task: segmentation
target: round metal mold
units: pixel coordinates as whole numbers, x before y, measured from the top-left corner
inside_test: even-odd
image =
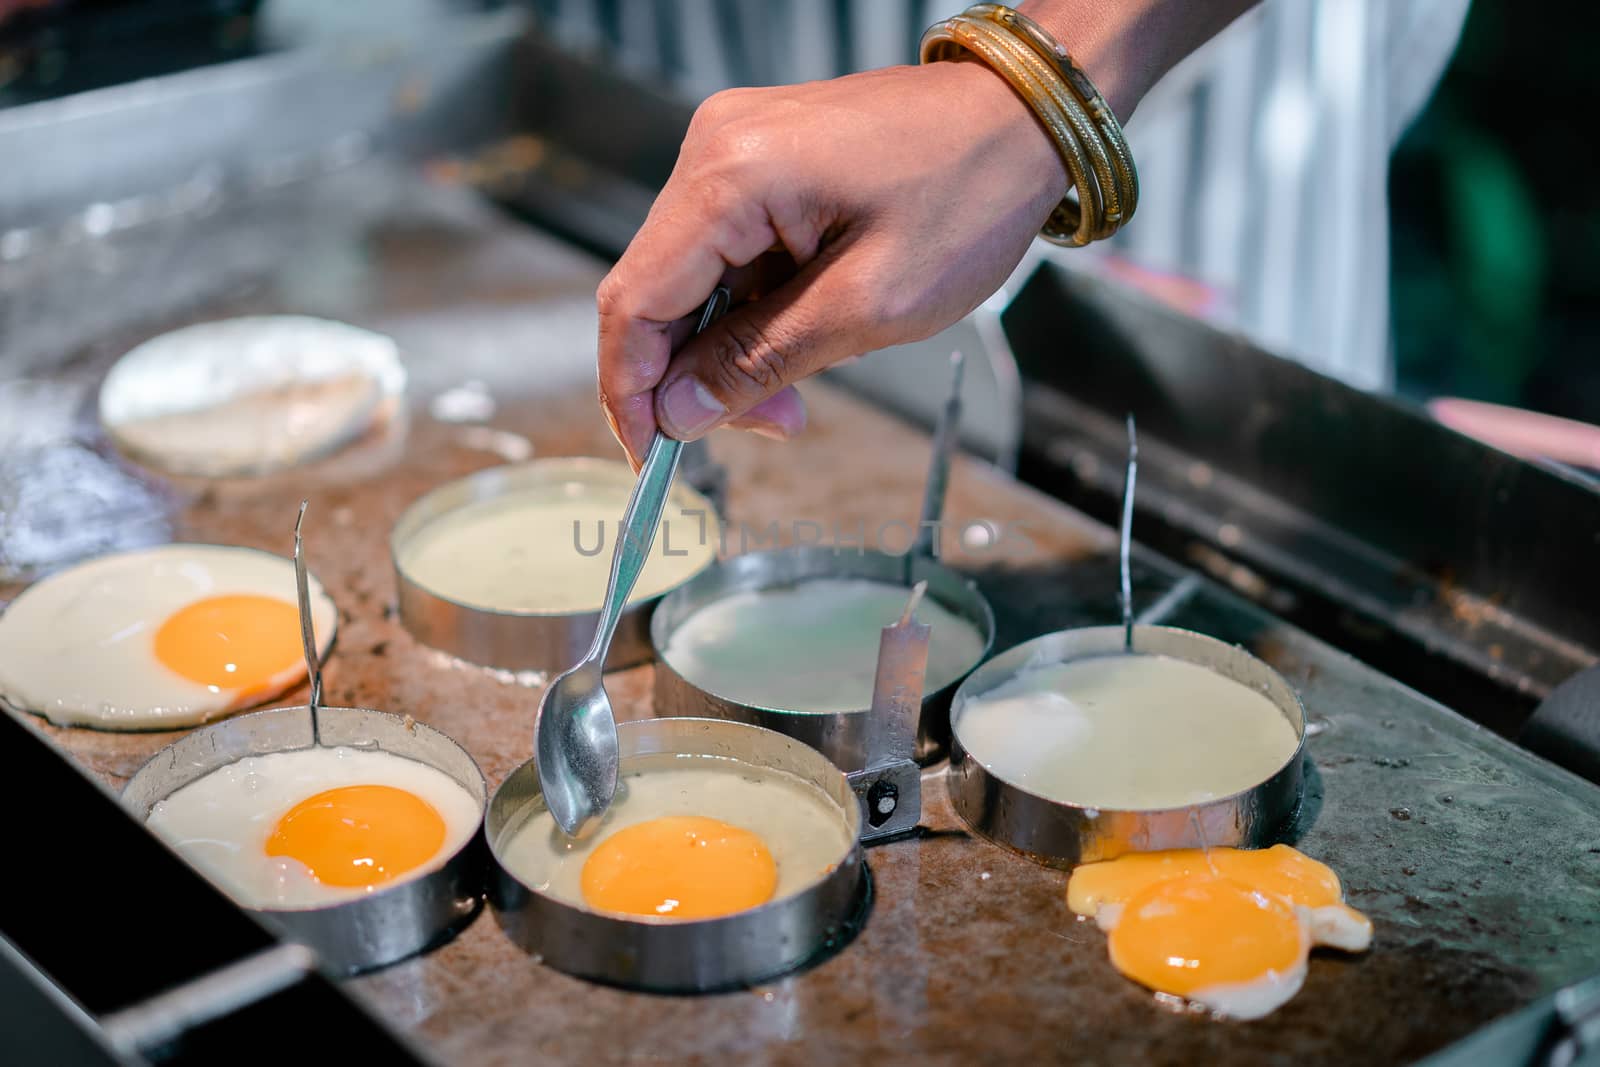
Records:
[[[946,780],[954,808],[975,831],[1042,864],[1062,868],[1113,858],[1126,853],[1207,846],[1263,847],[1277,840],[1296,815],[1302,795],[1306,713],[1297,694],[1282,676],[1244,649],[1192,631],[1143,624],[1133,628],[1134,653],[1164,656],[1203,666],[1266,695],[1293,725],[1298,744],[1286,762],[1265,780],[1248,789],[1193,806],[1140,810],[1105,809],[1048,799],[1007,782],[982,765],[962,744],[960,722],[964,704],[1028,668],[1125,652],[1125,630],[1120,626],[1082,628],[1050,633],[1018,645],[980,667],[961,686],[952,703],[951,765]]]
[[[994,644],[995,626],[993,611],[973,581],[930,557],[912,554],[893,555],[872,551],[850,552],[827,546],[802,546],[740,555],[718,562],[664,598],[651,623],[650,635],[656,660],[653,704],[657,715],[703,716],[751,723],[784,733],[814,747],[845,771],[862,770],[867,760],[867,710],[822,713],[743,703],[697,686],[677,672],[663,654],[675,629],[701,608],[725,596],[748,591],[780,588],[818,579],[869,579],[909,588],[920,581],[928,581],[927,597],[979,629],[984,641],[974,668],[988,657]],[[966,674],[924,695],[916,747],[917,761],[929,764],[944,755],[950,739],[950,701]]]
[[[313,908],[244,908],[316,952],[323,970],[336,975],[352,975],[381,968],[444,943],[469,924],[481,908],[487,861],[481,821],[475,833],[437,868],[364,896]],[[315,744],[309,707],[299,706],[251,712],[195,731],[157,752],[126,784],[121,801],[143,821],[154,805],[186,785],[244,757],[312,748]],[[488,787],[479,767],[466,750],[442,732],[409,718],[370,709],[321,707],[317,718],[322,746],[380,750],[428,765],[448,775],[475,797],[481,814],[487,805]]]
[[[635,480],[624,463],[588,457],[553,457],[486,469],[441,485],[411,503],[390,532],[390,553],[396,576],[399,617],[405,629],[424,644],[478,665],[507,670],[562,671],[583,657],[593,638],[600,610],[573,613],[497,610],[464,603],[423,585],[408,574],[402,562],[404,546],[430,523],[464,506],[529,489],[576,481],[616,485],[631,490]],[[620,618],[604,668],[610,671],[646,662],[651,656],[648,628],[651,612],[669,591],[631,603]],[[685,515],[705,512],[705,537],[717,537],[718,519],[710,500],[681,481],[671,491]]]
[[[748,910],[712,919],[678,920],[597,912],[556,898],[524,882],[500,861],[506,839],[543,807],[534,760],[520,765],[496,790],[487,808],[487,838],[494,861],[488,896],[500,925],[515,943],[560,971],[598,982],[658,992],[697,993],[749,986],[795,969],[844,942],[863,921],[868,899],[867,875],[859,838],[862,822],[859,804],[845,776],[818,752],[783,735],[742,723],[708,719],[670,718],[618,723],[621,774],[628,775],[630,760],[661,755],[708,755],[791,774],[817,787],[839,807],[851,844],[827,873],[807,887]]]

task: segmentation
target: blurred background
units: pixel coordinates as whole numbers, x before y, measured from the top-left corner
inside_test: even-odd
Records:
[[[1600,246],[1600,186],[1593,181],[1598,139],[1579,102],[1593,97],[1599,77],[1591,58],[1600,12],[1580,2],[1542,3],[1537,20],[1509,0],[1365,5],[1335,0],[1289,4],[1268,0],[1256,20],[1189,66],[1249,72],[1257,106],[1217,120],[1227,80],[1179,71],[1144,104],[1131,129],[1147,183],[1144,218],[1106,253],[1109,273],[1361,387],[1391,388],[1415,400],[1450,394],[1593,421],[1600,420],[1600,274],[1591,263]],[[422,35],[431,20],[506,5],[425,0],[325,3],[308,0],[0,0],[0,108],[61,98],[175,71],[411,27]],[[783,83],[910,60],[921,28],[946,11],[931,0],[771,0],[530,0],[536,18],[561,45],[692,103],[724,86]],[[1383,149],[1340,143],[1333,111],[1300,116],[1319,131],[1300,158],[1305,174],[1287,209],[1264,173],[1222,171],[1203,156],[1230,139],[1229,121],[1270,140],[1300,60],[1315,86],[1325,55],[1356,65],[1332,76],[1370,84],[1385,57],[1388,81],[1375,91],[1395,129],[1385,217],[1381,188],[1353,202],[1332,196],[1324,174],[1353,151],[1377,152],[1365,169],[1381,178]],[[1374,284],[1378,297],[1358,302],[1327,294]],[[1363,207],[1376,203],[1380,233],[1361,234]],[[0,232],[29,225],[0,202]],[[1319,326],[1312,311],[1318,304],[1339,305]],[[1353,47],[1329,48],[1332,35],[1350,33]],[[1366,26],[1340,13],[1367,7]],[[1433,91],[1433,67],[1449,59]],[[1359,38],[1382,39],[1362,54]]]
[[[1590,179],[1600,162],[1600,138],[1580,102],[1593,97],[1600,82],[1592,45],[1600,31],[1600,9],[1590,4],[1563,2],[1539,5],[1539,17],[1506,0],[1474,0],[1457,50],[1433,99],[1397,148],[1391,174],[1392,277],[1397,364],[1402,388],[1413,394],[1449,393],[1527,407],[1589,421],[1600,421],[1600,270],[1600,185]]]

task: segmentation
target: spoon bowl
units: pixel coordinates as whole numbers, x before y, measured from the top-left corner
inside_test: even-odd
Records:
[[[554,819],[570,837],[584,838],[598,825],[615,791],[618,773],[618,744],[615,720],[599,668],[587,660],[552,681],[541,701],[535,729],[536,759],[544,795]]]
[[[542,793],[557,825],[568,835],[577,838],[593,830],[607,811],[615,794],[618,772],[618,744],[614,715],[604,687],[603,668],[616,627],[651,550],[684,444],[657,431],[645,458],[617,534],[606,594],[590,649],[582,660],[549,684],[541,700],[534,728],[535,764]],[[707,301],[695,333],[703,331],[727,306],[731,293],[719,286]]]

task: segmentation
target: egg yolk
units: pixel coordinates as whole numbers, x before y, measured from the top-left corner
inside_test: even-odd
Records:
[[[1286,902],[1231,879],[1205,874],[1177,878],[1153,885],[1130,899],[1108,939],[1111,962],[1122,974],[1152,989],[1185,997],[1215,987],[1248,983],[1297,970],[1304,962],[1311,945],[1292,907]]]
[[[763,904],[773,896],[777,881],[777,866],[758,834],[714,819],[696,816],[670,816],[639,823],[620,830],[599,844],[583,865],[580,888],[586,903],[597,909],[621,913],[695,919],[727,915]]]
[[[198,600],[171,614],[157,630],[154,642],[155,656],[162,664],[179,675],[201,685],[228,690],[251,690],[262,686],[297,663],[302,655],[297,607],[291,603],[271,597],[246,594],[231,594]]]
[[[388,882],[424,864],[438,853],[444,842],[447,827],[435,807],[408,791],[386,785],[357,785],[329,789],[301,801],[278,820],[264,848],[269,856],[290,858],[302,863],[319,883],[339,887],[370,887]]]
[[[1074,870],[1068,884],[1068,906],[1077,914],[1094,915],[1102,905],[1123,903],[1153,884],[1179,877],[1211,874],[1236,880],[1293,904],[1313,909],[1342,903],[1342,885],[1334,870],[1287,845],[1278,844],[1266,849],[1213,848],[1208,853],[1196,848],[1124,855],[1114,860],[1083,865]]]
[[[1136,853],[1075,868],[1068,883],[1068,904],[1076,914],[1095,917],[1107,934],[1112,964],[1127,977],[1158,991],[1201,1001],[1230,1014],[1252,1019],[1273,1010],[1296,993],[1310,949],[1317,944],[1359,953],[1371,946],[1372,924],[1365,916],[1344,904],[1341,882],[1331,868],[1284,844],[1258,850],[1223,848]]]

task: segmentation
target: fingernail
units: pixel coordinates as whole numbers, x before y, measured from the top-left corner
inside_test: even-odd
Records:
[[[703,433],[727,415],[727,409],[695,378],[686,376],[678,379],[667,386],[660,399],[660,415],[664,428],[675,437],[688,437]]]
[[[777,441],[787,441],[791,439],[791,435],[782,427],[772,424],[752,424],[742,428],[760,436]]]
[[[731,428],[742,430],[777,441],[789,441],[794,435],[794,431],[781,423],[747,415],[728,422]]]

